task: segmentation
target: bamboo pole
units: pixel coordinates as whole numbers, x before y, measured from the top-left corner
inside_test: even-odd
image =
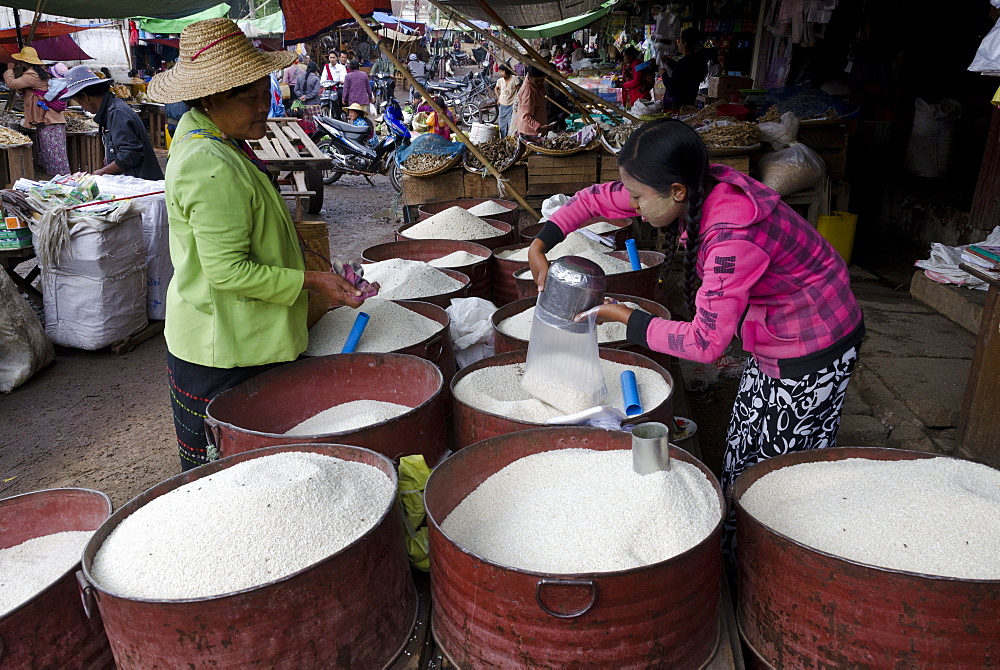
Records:
[[[636,123],[641,121],[627,112],[563,77],[528,44],[515,34],[511,33],[510,36],[525,50],[527,54],[514,54],[518,59],[530,63],[554,80],[563,84],[585,99],[605,110],[611,115],[618,116]],[[462,16],[452,12],[452,17],[484,37],[494,44],[503,48],[505,44],[487,32],[481,30]],[[510,30],[499,15],[482,0],[473,0],[487,15],[491,16],[501,30]],[[441,7],[440,0],[429,0],[436,6]],[[452,10],[445,8],[446,12]]]
[[[42,9],[45,3],[45,0],[38,0],[30,31],[26,41],[29,45],[33,41],[39,20],[42,14]]]
[[[485,157],[458,126],[436,102],[396,56],[389,51],[387,47],[379,46],[380,50],[385,54],[404,77],[425,100],[458,138],[489,172],[498,180],[498,185],[502,180],[501,174]],[[522,207],[537,221],[542,216],[527,202],[522,194],[515,188],[509,185],[504,187]],[[370,27],[365,24],[360,15],[349,0],[339,0],[344,7],[363,28],[368,35],[377,44],[377,37]]]
[[[17,42],[19,50],[23,49],[24,45],[24,42],[22,34],[21,25],[20,13],[18,8],[13,8],[13,14],[15,26]]]

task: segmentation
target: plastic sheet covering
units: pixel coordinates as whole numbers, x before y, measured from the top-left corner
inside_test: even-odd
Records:
[[[0,392],[6,393],[21,385],[37,371],[52,361],[54,357],[54,350],[52,344],[47,338],[35,312],[21,296],[17,288],[6,272],[0,270]]]
[[[574,18],[600,8],[605,0],[561,0],[557,2],[529,2],[525,0],[490,0],[489,4],[506,23],[510,27],[531,27]],[[444,0],[443,4],[465,16],[493,23],[492,19],[487,15],[471,0]]]
[[[412,154],[427,154],[443,156],[454,156],[464,151],[466,146],[459,142],[452,142],[439,135],[428,133],[415,137],[410,145],[396,152],[396,161],[401,164]]]

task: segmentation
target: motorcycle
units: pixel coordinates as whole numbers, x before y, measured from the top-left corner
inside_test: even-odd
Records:
[[[357,126],[321,115],[312,117],[319,127],[313,137],[320,151],[331,159],[333,167],[323,172],[323,183],[328,185],[338,181],[343,174],[364,176],[370,185],[374,185],[370,178],[374,174],[384,174],[388,176],[394,189],[398,192],[402,190],[401,173],[394,156],[397,150],[408,145],[410,140],[409,130],[405,127],[401,108],[395,99],[391,99],[384,105],[383,120],[389,133],[372,146],[367,143],[367,137],[370,133],[370,126]]]

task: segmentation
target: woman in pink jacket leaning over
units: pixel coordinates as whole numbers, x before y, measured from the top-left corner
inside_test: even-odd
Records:
[[[835,445],[845,395],[864,332],[863,316],[851,290],[847,267],[835,250],[772,189],[727,166],[709,165],[707,150],[697,133],[681,121],[668,120],[644,124],[631,135],[617,157],[622,181],[595,185],[578,193],[556,212],[528,248],[531,271],[542,291],[548,264],[543,253],[593,217],[621,218],[640,216],[656,228],[669,227],[673,245],[683,225],[686,239],[685,290],[692,321],[664,320],[619,304],[600,306],[600,320],[626,323],[629,341],[678,357],[701,362],[715,362],[736,335],[750,353],[729,424],[722,482],[725,491],[747,467],[776,454]],[[732,555],[735,517],[731,508],[726,524],[725,549]]]

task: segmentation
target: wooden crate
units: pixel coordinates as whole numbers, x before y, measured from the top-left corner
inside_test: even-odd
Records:
[[[464,197],[465,193],[465,177],[468,173],[462,168],[456,168],[432,177],[415,177],[403,174],[402,182],[404,199],[405,204],[427,204],[452,200]]]
[[[19,145],[0,151],[0,176],[5,188],[10,188],[18,178],[34,179],[34,166],[32,148],[33,144]]]
[[[600,159],[601,161],[600,166],[599,181],[603,183],[620,180],[620,173],[617,163],[616,156],[608,153],[602,153]]]
[[[749,154],[742,154],[731,156],[709,156],[709,163],[729,166],[745,174],[749,174],[750,166],[750,158]]]
[[[498,191],[496,179],[491,175],[484,177],[477,174],[466,172],[464,179],[464,198],[492,198],[501,197]],[[517,164],[502,173],[503,179],[507,181],[509,185],[523,195],[525,191],[527,182],[527,166],[523,164]]]
[[[559,157],[530,153],[527,162],[527,186],[526,190],[529,195],[550,195],[562,193],[571,194],[598,182],[600,151],[586,151],[571,156]]]
[[[104,149],[102,140],[99,134],[95,133],[67,133],[67,155],[71,172],[83,172],[92,173],[104,166]]]

